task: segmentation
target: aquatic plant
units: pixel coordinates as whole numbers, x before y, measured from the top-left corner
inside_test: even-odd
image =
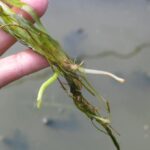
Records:
[[[114,50],[108,50],[108,49],[97,54],[93,55],[81,54],[78,59],[95,59],[99,58],[98,59],[100,58],[113,57],[121,59],[129,59],[135,56],[141,52],[146,48],[149,48],[150,47],[150,43],[149,42],[145,42],[145,43],[140,44],[135,47],[132,51],[126,54],[124,54],[117,52]]]
[[[111,122],[109,118],[110,108],[109,103],[104,98],[99,95],[86,78],[85,75],[87,73],[105,75],[109,76],[115,79],[120,82],[124,82],[124,79],[118,77],[111,73],[103,71],[84,68],[82,66],[82,61],[80,64],[76,64],[66,53],[57,41],[53,39],[50,35],[48,35],[46,30],[39,19],[35,12],[31,7],[26,4],[21,2],[18,0],[0,0],[0,28],[14,36],[17,40],[31,48],[36,52],[40,54],[46,58],[50,66],[54,73],[54,75],[47,80],[47,81],[43,83],[39,91],[37,98],[37,107],[40,108],[42,103],[42,97],[45,89],[57,79],[62,87],[65,91],[72,99],[77,108],[85,114],[92,122],[95,127],[106,134],[109,135],[117,149],[117,150],[121,150],[119,144],[114,134],[114,131],[111,126]],[[107,114],[106,116],[103,116],[101,110],[100,110],[89,102],[83,95],[82,89],[87,90],[90,94],[103,101],[106,107],[105,107]],[[27,12],[31,17],[32,21],[26,20],[23,16],[18,14],[13,11],[12,7],[15,7],[19,9]],[[62,77],[65,81],[68,83],[64,85],[62,81],[63,80],[58,77]],[[104,130],[100,129],[95,123],[96,121]],[[33,21],[35,22],[33,25]]]

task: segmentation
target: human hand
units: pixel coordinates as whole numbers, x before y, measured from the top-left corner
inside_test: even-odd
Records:
[[[6,85],[13,81],[18,79],[24,76],[32,73],[44,68],[48,66],[48,62],[40,55],[36,53],[29,48],[27,49],[22,51],[16,54],[3,58],[0,59],[0,88],[1,88]],[[1,55],[7,51],[16,41],[16,39],[7,33],[1,30],[0,31],[0,55]],[[46,10],[48,5],[48,0],[21,0],[24,2],[28,4],[35,9],[35,10],[39,16],[42,16]],[[24,14],[23,14],[24,16],[26,15]]]

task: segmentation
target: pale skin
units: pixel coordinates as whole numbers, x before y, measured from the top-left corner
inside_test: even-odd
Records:
[[[1,88],[15,80],[16,80],[26,75],[33,73],[42,69],[48,67],[48,63],[43,57],[38,54],[34,52],[29,48],[22,50],[16,54],[4,58],[0,58],[0,88]],[[0,55],[4,54],[8,49],[11,50],[12,49],[9,49],[16,41],[15,38],[1,30],[0,31]],[[42,16],[46,10],[48,5],[48,0],[23,0],[21,1],[25,2],[34,8],[39,16]]]

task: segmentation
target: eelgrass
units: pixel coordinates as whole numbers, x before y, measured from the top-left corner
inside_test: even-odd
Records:
[[[23,3],[18,0],[0,0],[0,28],[4,30],[14,36],[17,40],[31,48],[38,53],[44,56],[48,61],[50,66],[54,73],[52,77],[42,84],[38,94],[37,101],[37,107],[40,108],[42,101],[42,96],[46,88],[51,84],[57,79],[63,88],[66,92],[73,100],[77,108],[81,111],[91,120],[93,124],[96,128],[110,136],[117,150],[120,150],[120,147],[112,130],[109,117],[103,116],[99,109],[91,104],[87,99],[83,96],[82,91],[83,88],[87,90],[91,94],[99,99],[104,100],[106,107],[106,111],[109,115],[110,111],[110,107],[108,102],[98,95],[96,91],[92,86],[87,80],[85,76],[86,73],[98,74],[107,75],[112,77],[120,82],[124,82],[124,80],[108,72],[88,69],[83,68],[82,64],[75,64],[73,60],[68,56],[56,40],[55,40],[49,35],[48,35],[46,31],[33,9],[24,3]],[[34,25],[31,21],[25,19],[22,15],[15,13],[10,7],[16,7],[27,12],[31,16],[35,23]],[[59,76],[63,77],[66,80],[68,87],[61,82]],[[93,123],[95,122],[101,126],[102,126],[104,130],[102,130]]]

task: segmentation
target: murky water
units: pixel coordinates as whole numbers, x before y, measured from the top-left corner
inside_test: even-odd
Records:
[[[47,69],[40,72],[24,78],[11,84],[0,91],[0,134],[1,140],[0,145],[0,149],[7,150],[45,150],[49,149],[56,150],[92,150],[102,149],[109,150],[115,149],[109,138],[98,131],[94,128],[89,120],[80,112],[76,109],[72,102],[63,91],[58,83],[52,85],[45,94],[44,99],[44,105],[41,110],[37,110],[34,106],[38,89],[41,84],[52,73]],[[150,42],[150,2],[146,0],[74,0],[56,0],[51,2],[46,15],[42,19],[49,32],[57,39],[61,42],[71,56],[75,58],[83,54],[90,55],[96,55],[108,50],[118,52],[122,54],[126,54],[132,51],[133,49],[141,44]],[[122,136],[118,137],[122,150],[148,150],[150,146],[150,108],[150,73],[149,64],[150,48],[146,47],[138,54],[128,59],[123,59],[112,56],[94,59],[84,58],[86,66],[110,71],[119,75],[126,79],[126,83],[119,84],[111,79],[103,77],[97,77],[88,76],[93,84],[100,92],[104,97],[110,100],[112,115],[112,124]],[[21,47],[16,46],[7,55],[11,54]]]

